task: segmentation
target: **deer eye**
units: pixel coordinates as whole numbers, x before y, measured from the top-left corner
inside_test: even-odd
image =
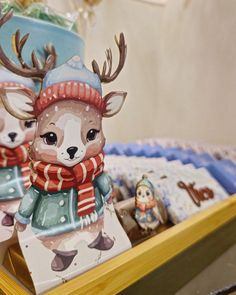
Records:
[[[24,122],[24,126],[27,128],[31,128],[35,122],[36,121],[30,120],[32,121],[26,121]]]
[[[48,145],[56,145],[57,141],[57,135],[53,132],[48,132],[42,135],[39,136],[42,138],[43,138],[44,143]]]
[[[87,134],[87,138],[86,136],[87,140],[87,142],[95,140],[96,136],[99,132],[99,130],[94,129],[90,129]]]

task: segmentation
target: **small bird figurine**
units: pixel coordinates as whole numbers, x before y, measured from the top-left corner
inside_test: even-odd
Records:
[[[148,179],[146,175],[143,175],[142,179],[138,182],[136,186],[135,201],[135,218],[141,228],[147,231],[151,230],[152,231],[156,229],[161,223],[163,224],[167,222],[167,213],[165,208],[161,200],[155,196],[155,190],[153,185]]]

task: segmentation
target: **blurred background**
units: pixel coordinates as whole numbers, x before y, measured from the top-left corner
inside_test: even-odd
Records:
[[[124,32],[128,43],[128,57],[124,71],[114,83],[104,88],[104,94],[110,90],[128,90],[127,100],[123,109],[116,118],[104,120],[105,132],[109,142],[128,141],[150,137],[173,137],[225,144],[235,144],[236,104],[236,20],[235,16],[236,2],[232,0],[177,0],[161,1],[103,0],[94,7],[94,16],[86,31],[86,62],[88,66],[94,58],[101,64],[105,57],[104,52],[107,47],[112,47],[115,57],[117,52],[113,38],[115,33]],[[69,1],[48,0],[49,4],[61,11],[69,11],[74,5]]]

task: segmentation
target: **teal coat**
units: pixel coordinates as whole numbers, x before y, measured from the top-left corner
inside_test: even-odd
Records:
[[[95,189],[96,205],[96,210],[92,213],[83,217],[79,217],[77,213],[77,201],[78,196],[77,192],[74,188],[54,193],[39,190],[37,187],[32,186],[25,195],[22,201],[18,212],[15,217],[20,222],[24,224],[29,224],[31,219],[32,228],[35,234],[39,236],[52,236],[61,234],[72,231],[76,229],[82,229],[91,224],[96,222],[99,217],[103,215],[105,202],[109,199],[111,192],[111,182],[109,176],[104,173],[94,179],[93,184]]]
[[[6,201],[15,200],[23,197],[26,191],[24,187],[23,181],[22,178],[21,170],[18,166],[14,166],[12,167],[0,168],[0,202],[2,201]]]

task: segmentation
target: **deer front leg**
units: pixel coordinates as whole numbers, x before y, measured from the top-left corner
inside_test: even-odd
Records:
[[[30,224],[30,218],[34,211],[34,210],[36,203],[37,200],[39,196],[39,192],[33,187],[30,187],[30,188],[25,195],[22,200],[18,211],[15,215],[16,223],[15,227],[17,231],[22,232],[26,229],[27,225]]]
[[[19,198],[18,200],[14,200],[8,201],[0,202],[0,209],[5,215],[0,223],[4,226],[5,226],[9,227],[14,225],[14,217],[16,212],[17,212],[20,202]]]

